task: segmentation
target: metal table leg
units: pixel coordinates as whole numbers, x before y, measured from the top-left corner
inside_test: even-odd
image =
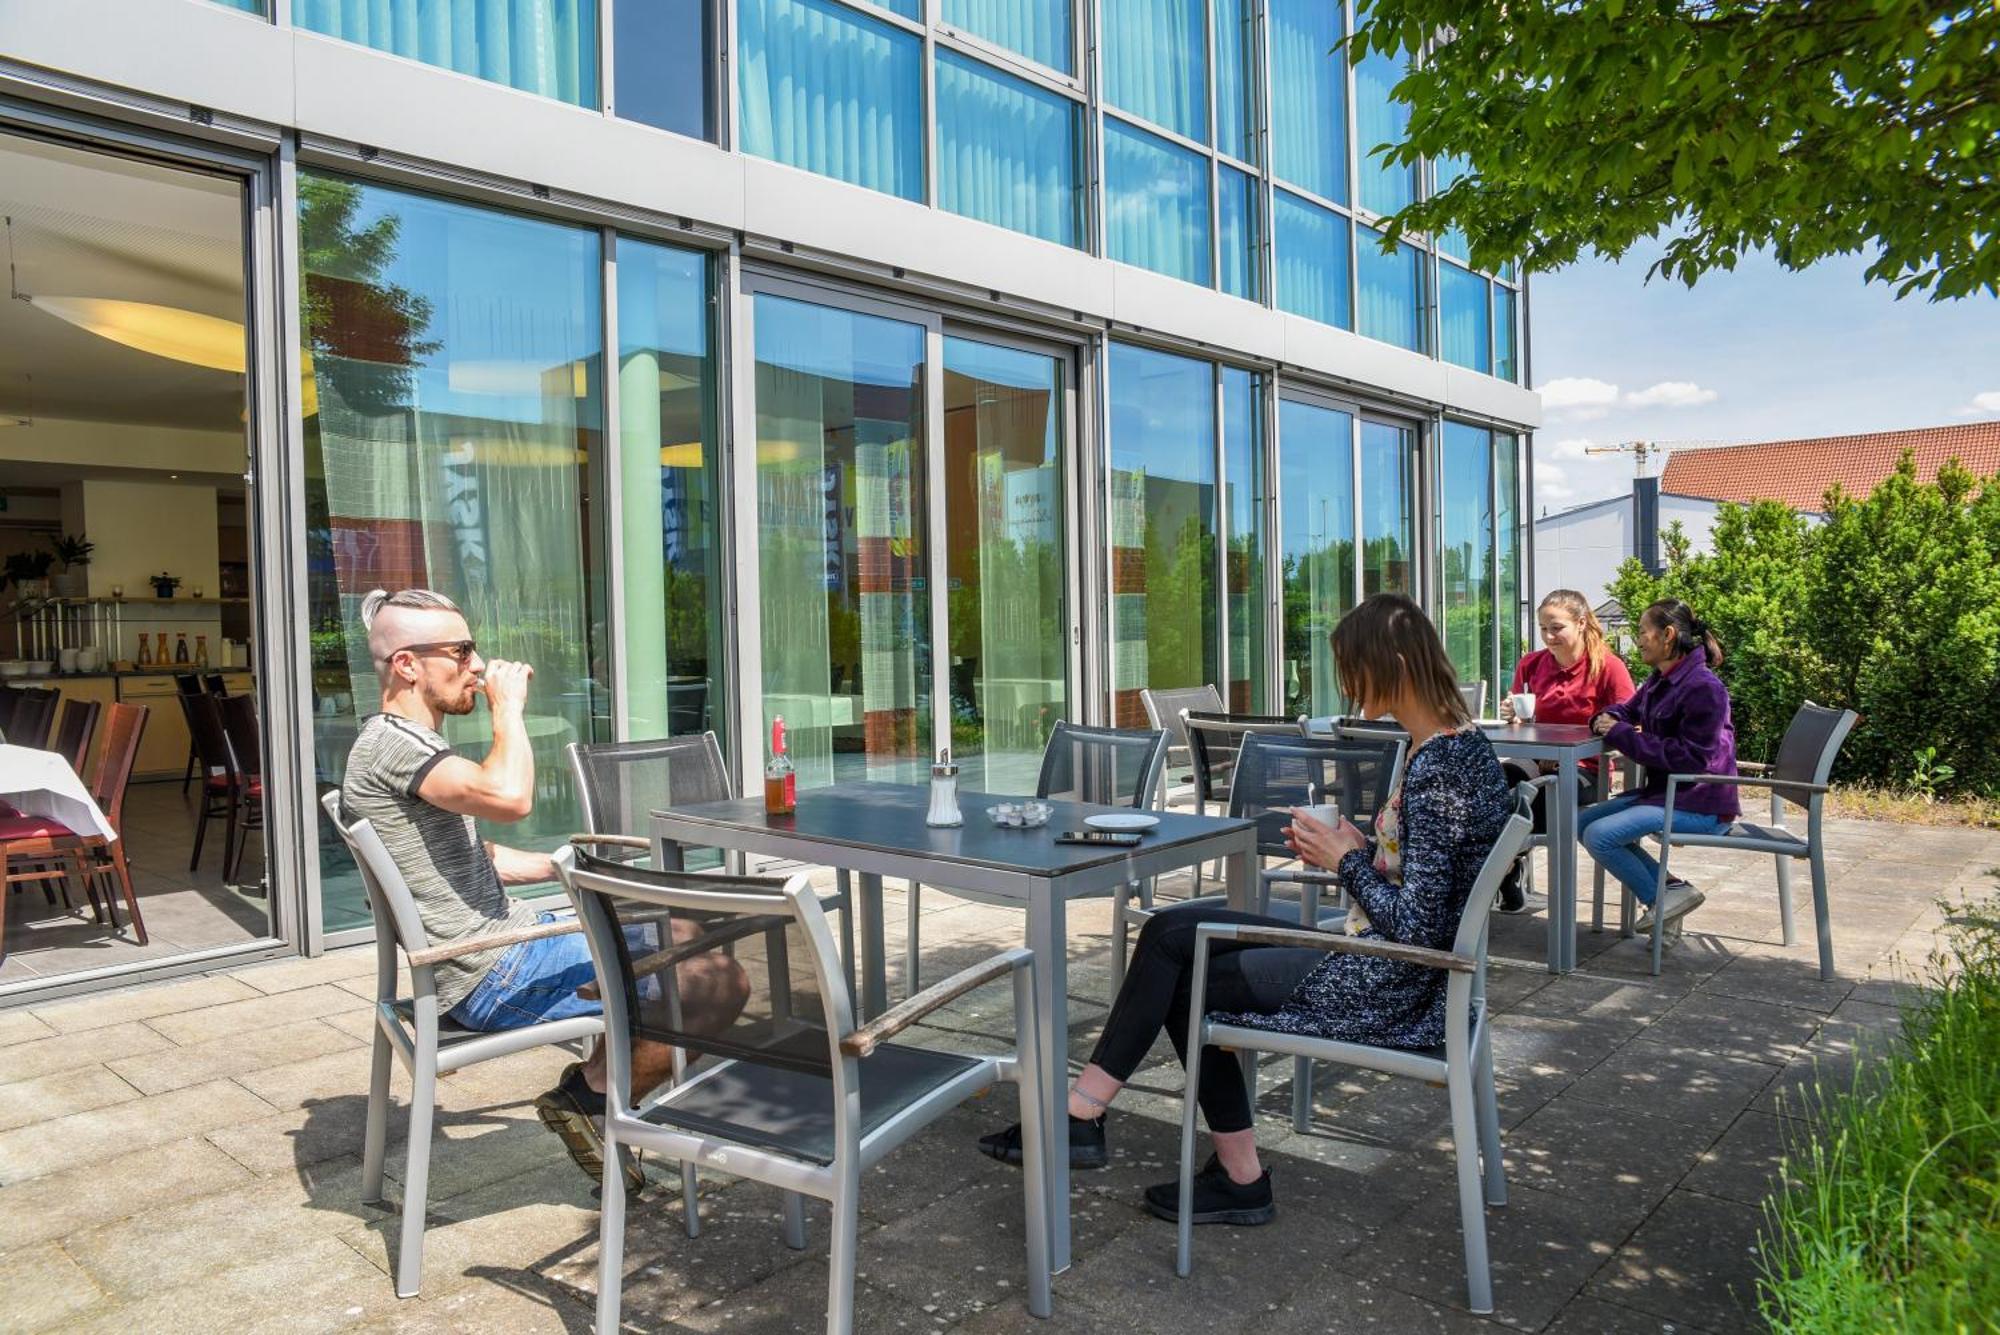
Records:
[[[887,995],[883,895],[882,877],[877,874],[857,873],[855,877],[862,963],[861,992],[861,1011],[864,1019],[871,1019],[888,1009]]]
[[[1045,1171],[1050,1227],[1050,1263],[1053,1274],[1068,1269],[1071,1259],[1067,1115],[1068,1069],[1066,905],[1059,890],[1039,886],[1027,906],[1026,945],[1035,953],[1035,979],[1037,1042],[1043,1068],[1044,1125],[1049,1129],[1051,1152],[1046,1156]]]
[[[1576,968],[1577,842],[1577,760],[1573,751],[1564,749],[1558,762],[1557,800],[1552,804],[1550,821],[1551,885],[1550,908],[1551,940],[1550,970],[1563,974]]]

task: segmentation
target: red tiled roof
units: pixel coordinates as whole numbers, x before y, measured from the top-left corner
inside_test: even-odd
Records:
[[[1725,501],[1777,500],[1797,510],[1818,511],[1825,492],[1836,480],[1850,496],[1864,497],[1892,473],[1903,451],[1912,451],[1919,480],[1932,481],[1946,460],[1954,458],[1975,475],[1985,477],[2000,473],[2000,420],[1961,425],[1684,450],[1670,454],[1659,485],[1662,492]]]

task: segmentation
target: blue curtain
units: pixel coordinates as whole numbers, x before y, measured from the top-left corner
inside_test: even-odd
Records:
[[[1253,101],[1255,82],[1252,73],[1256,41],[1251,0],[1214,0],[1216,79],[1216,148],[1247,162],[1255,163],[1254,127],[1258,118]]]
[[[1106,223],[1110,258],[1203,285],[1210,285],[1210,227],[1207,161],[1184,149],[1107,117],[1105,123]]]
[[[1490,322],[1487,280],[1447,261],[1439,264],[1439,293],[1442,358],[1452,364],[1487,373],[1492,371],[1489,342]]]
[[[1423,291],[1423,253],[1411,246],[1399,243],[1390,255],[1380,253],[1381,233],[1362,224],[1356,236],[1358,310],[1357,329],[1361,334],[1415,351],[1426,351]]]
[[[264,0],[214,0],[214,2],[249,13],[261,15],[265,13]]]
[[[1258,249],[1262,234],[1259,201],[1260,186],[1256,179],[1227,166],[1220,167],[1219,223],[1220,283],[1222,291],[1251,300],[1262,300]]]
[[[1392,214],[1414,202],[1416,195],[1416,166],[1393,167],[1372,151],[1380,144],[1399,143],[1408,136],[1409,106],[1391,99],[1390,92],[1406,71],[1406,61],[1371,51],[1355,69],[1356,127],[1359,167],[1358,194],[1361,205],[1381,215]]]
[[[578,105],[597,105],[597,0],[297,0],[293,19],[299,27]]]
[[[1276,277],[1276,303],[1281,309],[1340,328],[1352,328],[1348,220],[1279,189],[1274,194],[1273,225]]]
[[[945,209],[1067,245],[1079,244],[1080,104],[940,47],[936,74],[939,204]]]
[[[739,9],[740,129],[742,151],[913,200],[923,199],[922,42],[918,38],[828,0],[744,0]]]
[[[1347,204],[1345,55],[1335,50],[1343,35],[1343,7],[1328,0],[1271,0],[1269,7],[1272,108],[1272,166],[1275,175],[1339,204]]]
[[[944,21],[1064,73],[1074,73],[1072,42],[1073,20],[1071,0],[943,0]]]
[[[1103,0],[1101,42],[1106,96],[1109,103],[1190,139],[1208,143],[1206,72],[1205,7],[1201,0]]]
[[[1492,288],[1493,312],[1494,375],[1504,380],[1517,381],[1520,377],[1516,351],[1516,292],[1495,283]]]
[[[1434,160],[1436,191],[1441,194],[1458,180],[1468,174],[1468,167],[1464,160],[1456,157],[1445,157]],[[1454,227],[1439,234],[1436,239],[1436,245],[1439,252],[1469,263],[1469,249],[1464,235]]]

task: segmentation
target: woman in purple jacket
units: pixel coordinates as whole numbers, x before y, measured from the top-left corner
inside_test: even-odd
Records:
[[[1645,766],[1644,784],[1637,790],[1582,810],[1578,823],[1580,841],[1591,856],[1648,907],[1636,927],[1650,932],[1659,867],[1641,841],[1665,829],[1664,799],[1668,774],[1736,774],[1735,748],[1728,691],[1713,669],[1723,661],[1718,639],[1683,601],[1666,598],[1647,607],[1639,619],[1637,637],[1641,658],[1654,671],[1631,698],[1596,715],[1591,727],[1613,748]],[[1731,824],[1740,813],[1734,785],[1695,783],[1677,788],[1672,821],[1676,833],[1712,833]],[[1659,912],[1670,928],[1704,901],[1702,893],[1676,877],[1668,882]]]

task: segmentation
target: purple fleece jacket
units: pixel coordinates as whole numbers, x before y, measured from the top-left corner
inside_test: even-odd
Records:
[[[1669,773],[1737,774],[1733,729],[1727,688],[1701,657],[1689,653],[1669,671],[1652,673],[1631,698],[1604,711],[1617,720],[1606,736],[1607,745],[1646,766],[1641,798],[1651,805],[1662,805]],[[1729,822],[1741,814],[1735,786],[1685,783],[1676,792],[1676,809],[1712,815]]]

